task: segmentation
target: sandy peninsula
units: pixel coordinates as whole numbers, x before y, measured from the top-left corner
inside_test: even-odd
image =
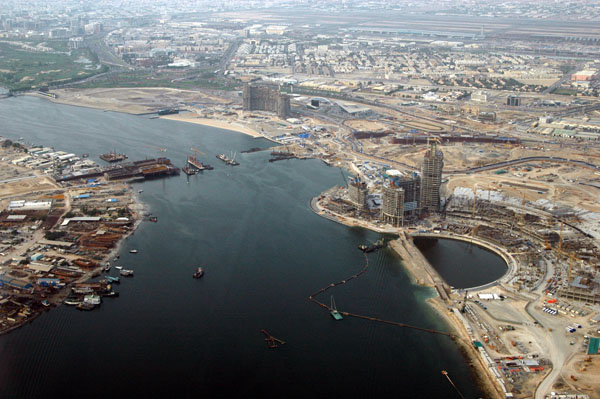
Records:
[[[200,117],[193,113],[181,113],[179,114],[174,114],[161,116],[161,118],[165,119],[198,124],[217,128],[230,130],[248,135],[255,138],[263,137],[260,133],[246,126],[244,126],[238,123],[229,121],[205,118]]]

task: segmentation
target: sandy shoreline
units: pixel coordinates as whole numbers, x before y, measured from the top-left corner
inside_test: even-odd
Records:
[[[248,135],[254,138],[261,138],[265,137],[258,132],[246,126],[244,126],[238,123],[222,120],[203,118],[199,117],[192,113],[182,113],[178,114],[174,114],[161,116],[161,119],[165,119],[197,124],[223,129],[229,130]]]
[[[490,377],[487,368],[483,363],[481,357],[473,345],[467,332],[458,318],[450,311],[452,304],[449,300],[445,301],[441,296],[446,294],[439,291],[444,289],[439,284],[446,285],[444,281],[417,249],[410,251],[399,240],[390,241],[390,247],[401,257],[403,266],[413,280],[413,284],[432,288],[436,291],[437,295],[426,300],[427,304],[431,306],[436,313],[439,314],[455,335],[454,342],[459,346],[469,365],[475,369],[474,373],[477,379],[479,386],[492,398],[504,398],[496,385]]]
[[[96,98],[90,97],[82,92],[82,94],[72,93],[67,97],[63,92],[56,98],[52,98],[35,94],[26,94],[45,99],[54,103],[113,112],[125,113],[135,115],[146,115],[156,112],[147,106],[139,104],[132,104],[112,98]],[[254,129],[237,122],[199,117],[195,113],[185,113],[164,115],[159,118],[203,125],[232,131],[250,136],[254,138],[260,138],[271,139],[263,135]],[[152,88],[144,88],[145,91],[152,91]],[[179,92],[174,89],[169,89],[173,92]],[[153,89],[158,91],[163,89]],[[186,93],[189,91],[181,91]]]

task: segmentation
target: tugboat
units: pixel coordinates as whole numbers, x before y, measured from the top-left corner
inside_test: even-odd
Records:
[[[193,274],[193,278],[197,278],[196,279],[200,278],[204,275],[204,271],[203,271],[202,267],[199,267],[195,273]]]
[[[358,249],[359,249],[365,253],[369,253],[379,249],[385,247],[385,242],[384,238],[381,238],[381,239],[369,245],[358,245]]]

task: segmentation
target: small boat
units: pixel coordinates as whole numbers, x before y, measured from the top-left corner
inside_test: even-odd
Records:
[[[336,320],[342,320],[343,318],[343,317],[339,312],[336,307],[336,306],[333,295],[331,297],[331,301],[330,312],[331,316]]]
[[[88,311],[92,310],[97,306],[93,304],[86,302],[82,302],[76,305],[78,310]]]
[[[51,305],[49,301],[48,300],[45,300],[41,301],[41,304],[46,307],[49,307]]]
[[[120,272],[121,275],[125,277],[129,277],[133,276],[134,272],[133,270],[127,269],[122,269]]]
[[[194,278],[200,278],[204,275],[204,271],[203,270],[200,266],[195,273],[193,275]]]
[[[103,268],[102,270],[103,272],[107,272],[110,271],[111,266],[109,262],[107,262]]]
[[[66,305],[74,306],[79,304],[82,303],[80,299],[76,297],[67,297],[64,301],[63,303]]]
[[[142,189],[137,191],[139,192],[137,193],[141,193],[145,190]]]
[[[106,275],[106,280],[110,283],[120,283],[120,279],[119,277],[107,276]]]
[[[110,291],[105,293],[101,296],[108,297],[119,297],[119,293],[114,291]]]
[[[155,216],[153,216],[149,218],[149,221],[152,222],[157,222],[158,220],[159,219]]]
[[[123,268],[122,266],[115,266],[115,269],[120,270],[124,269]]]
[[[128,252],[132,254],[137,254],[138,252],[138,250],[137,249],[133,249]]]

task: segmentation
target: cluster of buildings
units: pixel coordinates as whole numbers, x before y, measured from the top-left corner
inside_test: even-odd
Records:
[[[404,225],[405,221],[413,221],[424,213],[434,213],[439,211],[441,203],[440,198],[440,189],[442,181],[443,159],[443,153],[438,147],[436,141],[431,141],[430,146],[424,155],[423,164],[420,175],[416,173],[406,174],[394,170],[386,172],[386,180],[382,188],[380,215],[380,219],[383,223],[387,223],[396,226]],[[355,207],[357,215],[366,209],[369,193],[368,185],[359,178],[356,178],[348,184],[348,201]]]

